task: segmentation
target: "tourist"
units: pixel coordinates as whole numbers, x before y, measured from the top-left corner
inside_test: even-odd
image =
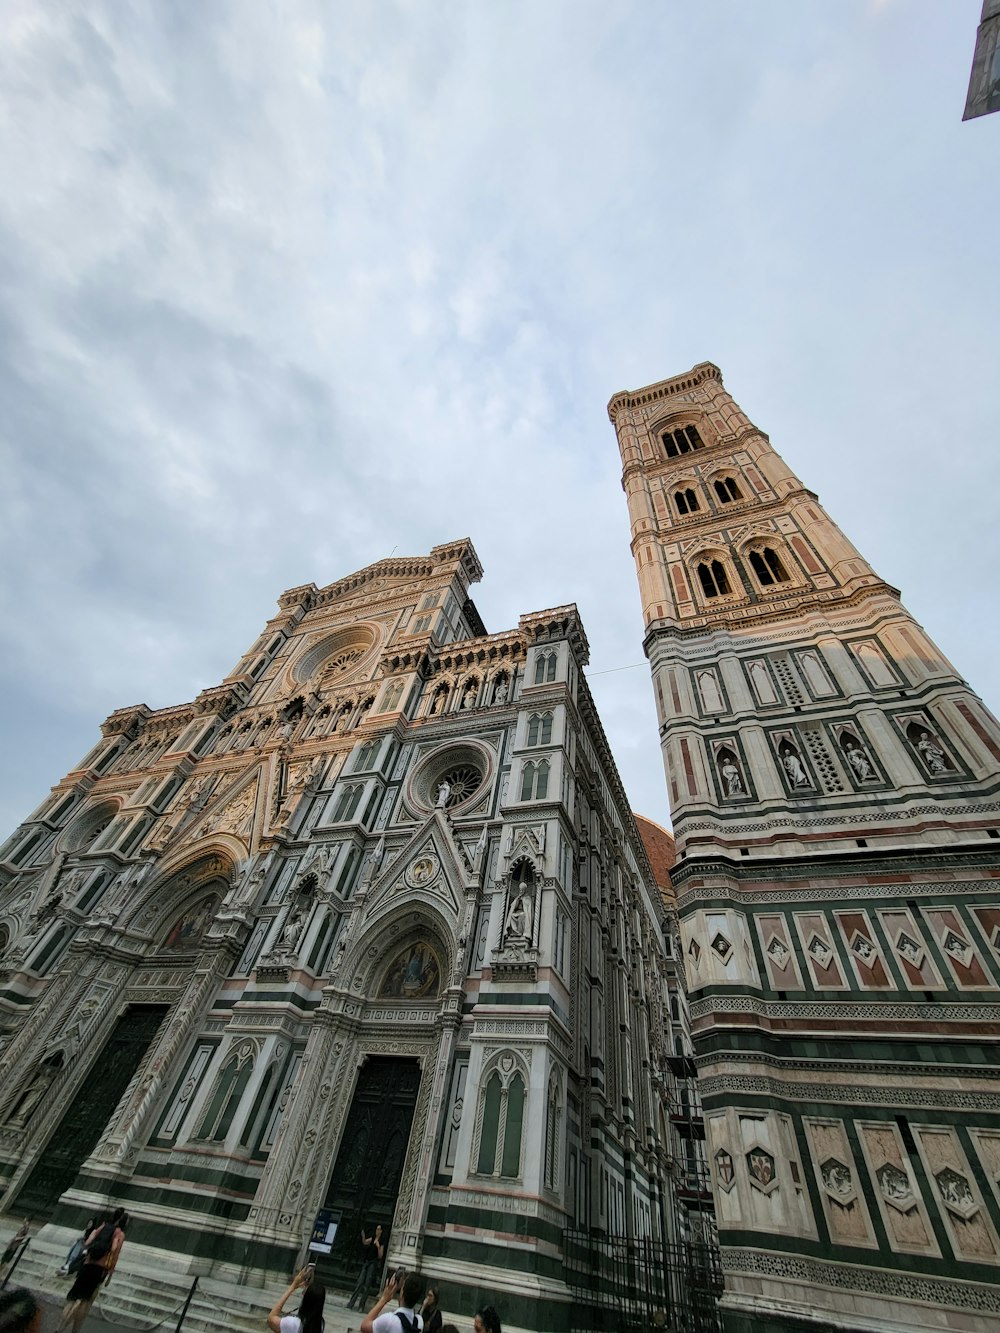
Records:
[[[7,1267],[13,1260],[23,1243],[27,1240],[30,1230],[31,1219],[26,1217],[6,1247],[0,1259],[0,1274],[6,1272]]]
[[[420,1312],[423,1322],[423,1333],[442,1333],[443,1318],[439,1306],[439,1289],[435,1283],[428,1286]]]
[[[478,1311],[474,1320],[474,1333],[501,1333],[501,1326],[499,1317],[494,1307],[488,1306]]]
[[[272,1333],[322,1333],[324,1323],[325,1287],[319,1282],[314,1280],[315,1265],[309,1263],[298,1272],[268,1315],[267,1322]],[[283,1315],[283,1307],[295,1291],[304,1288],[297,1315]]]
[[[403,1274],[398,1270],[391,1274],[378,1300],[361,1322],[360,1333],[422,1333],[423,1321],[418,1310],[425,1292],[425,1278],[418,1273]],[[391,1313],[383,1308],[393,1299],[398,1299],[398,1308]]]
[[[385,1252],[385,1242],[382,1225],[377,1223],[372,1236],[366,1236],[364,1225],[361,1229],[361,1251],[362,1267],[356,1284],[347,1304],[349,1309],[353,1308],[356,1299],[358,1311],[362,1310],[367,1300],[370,1289],[378,1283]]]
[[[116,1265],[125,1239],[125,1229],[128,1219],[124,1209],[120,1208],[103,1222],[86,1238],[84,1249],[84,1261],[67,1296],[67,1301],[58,1326],[59,1333],[69,1329],[74,1333],[79,1333],[101,1285],[109,1281]]]
[[[82,1264],[82,1259],[86,1238],[99,1224],[100,1220],[97,1216],[89,1218],[80,1235],[72,1246],[63,1265],[57,1270],[59,1275],[63,1276],[75,1273]]]
[[[42,1307],[31,1292],[24,1288],[10,1288],[0,1292],[0,1333],[40,1333],[42,1326]]]

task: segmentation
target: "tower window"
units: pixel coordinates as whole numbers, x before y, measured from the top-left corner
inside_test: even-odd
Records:
[[[547,796],[548,783],[550,767],[547,760],[542,760],[536,763],[531,762],[525,763],[522,773],[520,800],[525,801],[534,799],[541,800]]]
[[[699,505],[697,497],[693,489],[689,488],[675,492],[674,498],[679,514],[683,515],[689,513],[693,513],[699,509]]]
[[[771,585],[777,582],[784,582],[789,580],[788,574],[776,553],[768,546],[759,551],[750,551],[749,560],[760,583],[765,586]]]
[[[697,430],[692,424],[675,430],[663,432],[662,440],[667,457],[677,457],[703,447],[703,442]]]
[[[697,572],[705,597],[710,598],[730,593],[730,586],[723,565],[719,560],[715,559],[710,562],[700,562],[697,566]]]
[[[713,481],[714,488],[721,503],[725,504],[743,499],[743,495],[736,482],[731,476]]]
[[[543,714],[531,714],[528,723],[526,744],[529,746],[546,745],[551,742],[553,715],[550,711]]]
[[[545,683],[554,681],[556,677],[557,658],[555,653],[540,653],[536,658],[534,680],[535,684]]]

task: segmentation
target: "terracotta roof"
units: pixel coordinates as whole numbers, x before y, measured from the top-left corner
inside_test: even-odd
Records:
[[[653,872],[656,884],[665,902],[675,908],[676,902],[669,872],[675,860],[675,845],[673,836],[669,831],[654,821],[633,812],[637,827]]]

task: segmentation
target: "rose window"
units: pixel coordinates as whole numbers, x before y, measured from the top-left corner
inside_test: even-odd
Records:
[[[346,672],[364,655],[360,647],[343,651],[325,665],[324,675],[337,675]]]
[[[473,794],[481,784],[482,776],[478,769],[470,765],[461,765],[450,769],[441,776],[440,783],[448,785],[449,791],[445,806],[450,807],[459,804]]]

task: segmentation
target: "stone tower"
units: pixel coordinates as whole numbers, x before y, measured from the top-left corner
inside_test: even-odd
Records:
[[[726,1284],[723,1302],[730,1330],[794,1328],[816,1318],[848,1329],[1000,1328],[1000,1081],[995,1043],[1000,1021],[1000,726],[964,681],[722,386],[719,368],[704,362],[686,374],[612,397],[608,410],[618,436],[677,850],[673,868]]]

